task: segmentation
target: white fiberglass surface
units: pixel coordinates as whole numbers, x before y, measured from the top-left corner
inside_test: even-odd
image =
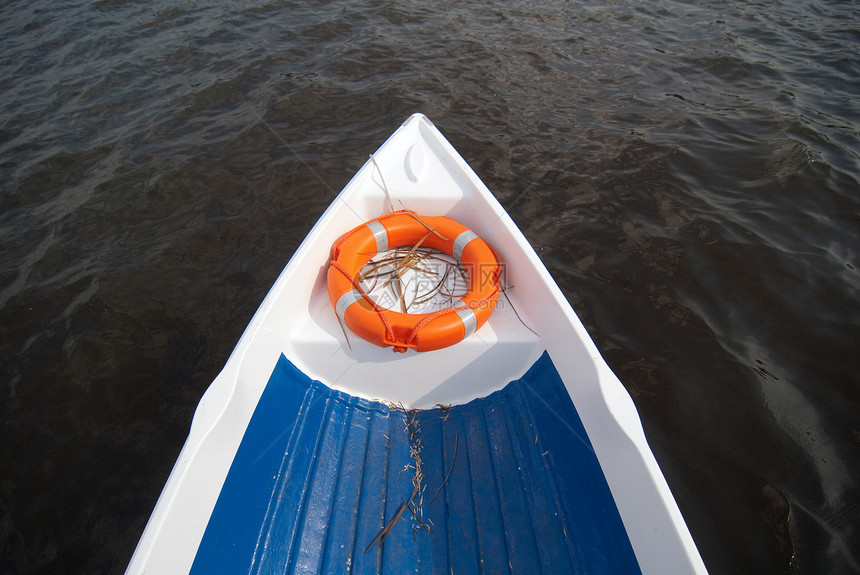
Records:
[[[506,301],[500,302],[490,319],[480,330],[455,346],[438,351],[396,353],[390,348],[381,348],[362,340],[349,332],[345,335],[332,310],[327,291],[317,288],[313,294],[308,315],[303,325],[298,326],[290,342],[294,355],[308,374],[335,388],[363,397],[397,403],[409,408],[428,408],[438,404],[444,405],[464,403],[478,397],[484,397],[525,373],[543,351],[539,339],[518,320]]]
[[[495,229],[501,210],[479,192],[480,181],[453,158],[422,122],[414,121],[407,124],[375,154],[350,183],[308,239],[299,256],[309,268],[312,264],[314,283],[301,289],[292,281],[289,293],[280,294],[274,315],[290,319],[286,355],[310,375],[337,389],[362,397],[402,404],[406,407],[419,408],[462,403],[487,395],[523,375],[544,350],[540,339],[518,316],[514,307],[517,298],[502,295],[489,321],[474,334],[454,346],[439,351],[395,353],[391,348],[380,348],[361,339],[339,324],[330,302],[324,277],[331,243],[341,234],[366,221],[382,215],[390,210],[408,208],[425,215],[447,215],[469,227],[496,248],[505,265],[505,251],[493,245],[493,237],[503,235],[503,225]]]

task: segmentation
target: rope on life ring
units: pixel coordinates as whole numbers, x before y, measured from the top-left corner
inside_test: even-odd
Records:
[[[395,352],[404,352],[409,348],[424,351],[436,350],[456,344],[476,331],[486,322],[495,307],[501,288],[501,266],[495,253],[486,242],[465,226],[450,218],[442,216],[420,216],[409,210],[400,210],[366,222],[343,235],[332,246],[330,267],[326,275],[330,301],[339,319],[353,332],[369,342],[382,347],[392,346]],[[419,244],[440,250],[457,259],[465,269],[469,279],[467,292],[460,299],[462,305],[422,314],[403,313],[381,307],[358,285],[362,268],[376,253],[399,247]]]

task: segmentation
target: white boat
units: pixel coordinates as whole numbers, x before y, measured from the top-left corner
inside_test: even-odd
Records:
[[[478,177],[430,121],[418,113],[410,117],[365,164],[323,214],[271,288],[221,372],[199,402],[188,437],[127,569],[129,574],[212,573],[645,573],[657,575],[707,572],[690,533],[645,438],[633,401],[601,356],[576,315],[522,233]],[[426,216],[449,216],[491,245],[505,269],[505,289],[487,322],[458,343],[437,351],[395,353],[361,339],[340,324],[326,289],[331,247],[347,231],[402,207]]]

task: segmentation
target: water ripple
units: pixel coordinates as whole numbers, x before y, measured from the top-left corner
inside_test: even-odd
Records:
[[[3,461],[15,461],[0,477],[3,571],[122,572],[184,437],[195,405],[283,265],[317,217],[372,150],[411,112],[424,112],[443,130],[504,204],[539,253],[636,402],[646,433],[712,573],[852,572],[857,569],[858,369],[860,202],[860,106],[856,97],[860,65],[856,8],[851,2],[708,3],[699,1],[491,3],[376,1],[139,3],[117,0],[6,2],[0,9],[0,227],[0,336],[4,406],[0,414]]]

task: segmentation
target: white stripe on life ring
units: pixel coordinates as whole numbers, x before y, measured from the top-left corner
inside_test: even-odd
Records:
[[[455,239],[452,250],[452,254],[458,261],[462,261],[462,255],[465,248],[471,241],[478,238],[476,234],[470,230],[467,230],[463,232]]]
[[[473,310],[469,308],[465,308],[457,311],[456,312],[461,319],[464,325],[465,330],[464,339],[474,333],[477,327],[477,318]]]
[[[382,252],[388,250],[388,238],[387,231],[383,225],[378,221],[372,221],[367,224],[368,229],[372,232],[376,240],[376,252]]]
[[[353,289],[348,291],[339,297],[335,307],[337,315],[343,320],[346,309],[351,305],[356,302],[364,299],[361,293],[357,289]]]

